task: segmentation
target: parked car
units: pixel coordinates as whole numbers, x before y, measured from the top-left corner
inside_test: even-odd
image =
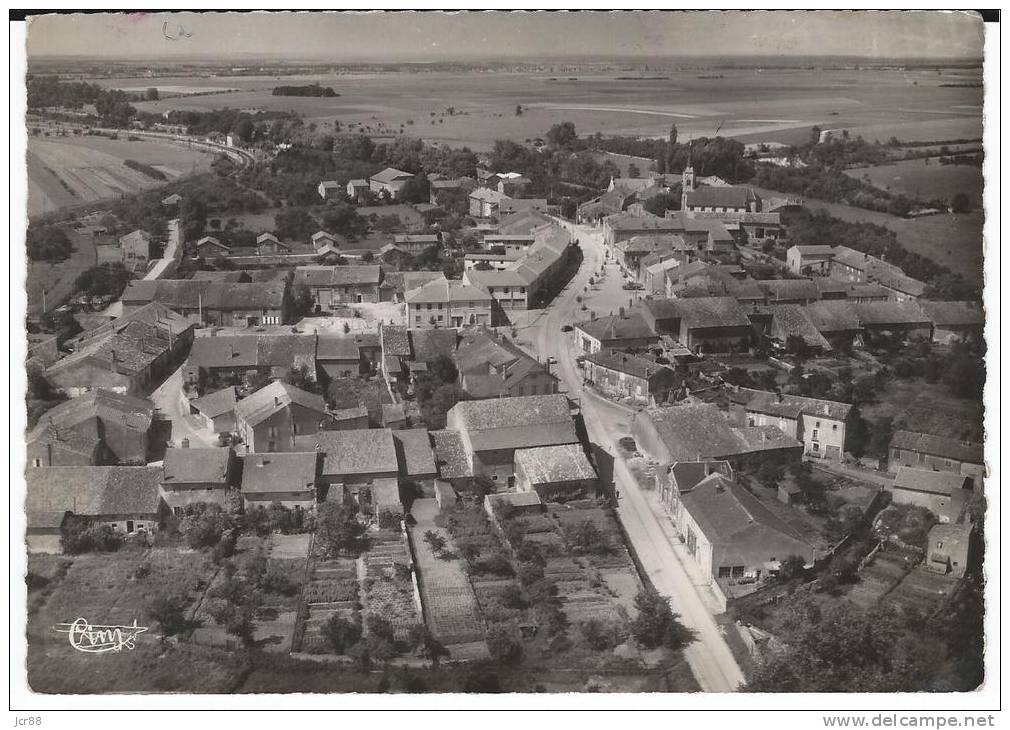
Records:
[[[574,329],[572,325],[568,324],[566,324],[562,326],[561,331],[564,333],[570,332]]]

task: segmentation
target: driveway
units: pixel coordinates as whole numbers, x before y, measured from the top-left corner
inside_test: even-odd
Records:
[[[617,512],[646,572],[659,592],[670,597],[671,605],[684,624],[696,632],[697,640],[685,650],[685,656],[701,688],[709,692],[734,692],[745,680],[713,616],[718,611],[699,571],[673,533],[673,527],[654,494],[643,492],[621,458],[617,456],[614,460],[614,479],[619,496]],[[564,223],[580,242],[584,257],[583,265],[573,281],[546,310],[532,321],[521,337],[532,342],[540,358],[555,356],[558,361],[557,372],[571,397],[580,401],[590,439],[614,456],[618,453],[614,440],[626,432],[632,415],[628,410],[583,391],[581,374],[575,364],[575,342],[573,333],[561,334],[561,326],[583,318],[575,298],[588,284],[589,277],[599,271],[605,260],[601,229]],[[615,262],[607,264],[607,280],[621,280]]]

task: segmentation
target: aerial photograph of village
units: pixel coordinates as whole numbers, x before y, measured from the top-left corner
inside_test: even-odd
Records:
[[[617,13],[115,13],[38,15],[27,20],[26,272],[14,271],[12,288],[27,300],[26,431],[9,446],[23,461],[25,575],[11,585],[27,594],[25,684],[38,695],[493,693],[973,693],[986,682],[985,581],[993,566],[983,533],[990,473],[984,429],[983,20],[976,12],[638,12]]]

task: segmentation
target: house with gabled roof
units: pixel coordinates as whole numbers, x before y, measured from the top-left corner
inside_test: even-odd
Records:
[[[227,505],[228,490],[237,484],[237,465],[231,447],[209,447],[205,448],[168,448],[164,456],[161,495],[169,509],[178,514],[188,505],[198,503],[216,503],[223,507]]]
[[[585,377],[595,387],[611,396],[637,404],[653,405],[664,402],[679,388],[683,381],[672,368],[658,363],[651,356],[637,355],[612,349],[604,349],[587,355],[583,364]]]
[[[607,316],[576,323],[574,327],[580,351],[585,354],[597,352],[603,349],[617,349],[622,350],[643,349],[659,341],[659,337],[637,309],[623,316],[619,314]]]
[[[317,191],[320,197],[324,200],[329,200],[339,197],[345,188],[337,180],[324,180],[319,183],[317,187]],[[350,190],[347,195],[351,195]]]
[[[411,481],[427,489],[432,489],[438,475],[432,442],[427,429],[423,427],[395,430],[392,434],[397,457],[399,472],[399,478],[404,481]]]
[[[489,292],[481,286],[460,280],[436,279],[404,293],[405,316],[408,329],[452,328],[456,329],[476,325],[493,325],[492,312],[494,301]]]
[[[957,302],[920,300],[919,304],[932,323],[932,340],[936,342],[949,343],[963,339],[980,339],[983,333],[985,322],[985,314],[981,305],[975,302]]]
[[[597,474],[580,444],[564,444],[558,445],[517,449],[514,455],[516,487],[519,492],[536,492],[543,502],[565,501],[593,496],[596,492]]]
[[[395,168],[387,167],[369,178],[369,189],[378,196],[387,193],[391,199],[397,199],[401,190],[407,182],[415,177],[413,174]]]
[[[676,523],[680,520],[683,507],[680,496],[714,473],[719,473],[728,478],[733,479],[733,470],[729,462],[724,460],[695,460],[693,461],[677,461],[671,464],[662,465],[657,471],[655,481],[660,500],[670,513]]]
[[[972,494],[973,481],[971,477],[963,474],[946,471],[937,471],[906,466],[899,466],[890,490],[893,502],[899,504],[910,504],[926,508],[935,515],[941,523],[958,522]]]
[[[380,300],[379,287],[382,280],[382,271],[378,265],[337,265],[333,266],[312,265],[295,267],[292,286],[296,288],[307,287],[317,312],[337,308],[341,305],[349,303],[375,303]]]
[[[317,488],[321,458],[315,450],[307,451],[290,451],[283,453],[249,453],[242,457],[241,493],[245,510],[263,509],[276,502],[289,509],[314,511],[317,500]]]
[[[550,394],[558,393],[558,381],[548,368],[513,343],[490,331],[481,331],[465,337],[454,354],[461,387],[474,399]]]
[[[639,448],[660,463],[671,463],[679,461],[726,460],[735,465],[767,457],[778,459],[799,460],[802,455],[803,444],[773,425],[755,426],[739,425],[713,403],[698,403],[644,409],[636,413],[632,421],[632,434]]]
[[[313,451],[321,455],[319,478],[321,500],[326,498],[326,488],[332,489],[336,486],[342,491],[361,498],[361,491],[384,485],[397,486],[399,464],[392,430],[386,428],[371,429],[353,429],[321,432],[297,436],[294,443],[299,451]]]
[[[746,311],[734,296],[718,297],[698,297],[671,299],[647,299],[642,301],[640,311],[646,322],[657,334],[669,334],[678,338],[681,343],[695,351],[718,352],[747,347],[753,337],[754,331]]]
[[[493,481],[515,486],[514,456],[516,449],[579,443],[567,397],[561,394],[546,395],[464,401],[457,403],[447,414],[447,430],[458,431],[470,473],[474,475],[483,474]]]
[[[60,541],[60,528],[68,515],[90,518],[96,525],[106,525],[123,534],[152,533],[158,530],[167,510],[160,494],[162,467],[132,466],[58,466],[30,468],[26,471],[26,496],[27,540],[29,552],[62,552]]]
[[[321,396],[301,390],[283,381],[275,381],[235,404],[236,430],[248,452],[271,452],[294,451],[295,437],[316,434],[328,418],[325,402]]]
[[[805,565],[813,565],[818,556],[817,549],[794,528],[775,514],[747,489],[721,473],[713,473],[679,495],[682,506],[677,525],[678,532],[683,536],[686,549],[695,561],[708,582],[757,581],[777,573],[785,559],[794,556],[802,558]]]
[[[153,237],[146,231],[139,229],[120,237],[118,241],[123,263],[128,270],[136,272],[146,272],[147,267],[150,260],[153,241]]]
[[[236,387],[232,385],[204,395],[190,401],[190,410],[204,419],[206,427],[214,433],[231,433],[235,431],[235,416],[234,411],[237,400]]]
[[[286,282],[274,280],[265,282],[237,283],[222,283],[204,280],[160,280],[131,280],[121,298],[124,313],[128,314],[152,302],[160,303],[185,317],[195,324],[226,326],[238,326],[285,323],[290,312]]]
[[[980,484],[987,473],[983,444],[978,442],[941,436],[909,430],[896,430],[892,437],[889,450],[889,465],[893,469],[903,466],[964,475],[972,477],[975,482]]]
[[[228,256],[231,252],[231,248],[215,237],[209,236],[204,236],[197,241],[194,245],[194,249],[197,257],[207,259],[223,256]]]
[[[146,463],[149,447],[149,434],[153,419],[154,405],[148,400],[98,388],[60,404],[43,414],[36,425],[27,436],[27,464],[32,467],[57,466],[136,465]]]
[[[738,416],[738,424],[749,426],[776,426],[787,435],[803,442],[805,456],[840,461],[844,453],[847,429],[852,408],[851,404],[816,398],[812,398],[743,388],[738,388],[729,396]]]
[[[97,387],[122,393],[141,394],[148,392],[175,368],[186,355],[193,338],[193,324],[158,302],[126,311],[123,316],[79,335],[66,343],[74,352],[51,364],[46,370],[46,377],[54,385],[74,397]]]

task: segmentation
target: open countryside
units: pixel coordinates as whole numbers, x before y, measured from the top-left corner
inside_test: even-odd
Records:
[[[144,139],[127,140],[125,133],[121,139],[114,140],[98,136],[28,136],[28,210],[30,216],[56,211],[63,207],[115,198],[164,184],[164,180],[160,180],[123,164],[127,159],[151,166],[170,180],[186,175],[207,171],[213,158],[207,153],[182,144]]]
[[[906,141],[981,138],[981,117],[971,108],[981,104],[981,89],[946,84],[981,83],[973,70],[952,68],[874,69],[874,84],[864,84],[861,72],[848,69],[742,68],[722,67],[715,61],[716,79],[709,66],[658,70],[663,79],[636,79],[637,74],[615,71],[605,74],[558,71],[527,73],[490,70],[479,73],[411,72],[319,74],[283,76],[211,76],[205,79],[163,78],[97,78],[92,81],[106,88],[130,89],[189,86],[195,90],[206,84],[210,92],[138,103],[138,109],[158,113],[174,109],[200,111],[221,108],[293,111],[318,124],[357,124],[376,132],[398,134],[400,129],[433,140],[487,150],[496,138],[535,139],[554,123],[572,120],[584,134],[663,136],[675,120],[684,138],[721,134],[747,141],[799,142],[812,126],[849,129],[852,134],[883,141],[893,136]],[[272,97],[271,89],[279,84],[318,84],[334,88],[341,96],[333,99]],[[211,93],[222,86],[238,90],[226,93]],[[515,115],[517,104],[524,113]]]

